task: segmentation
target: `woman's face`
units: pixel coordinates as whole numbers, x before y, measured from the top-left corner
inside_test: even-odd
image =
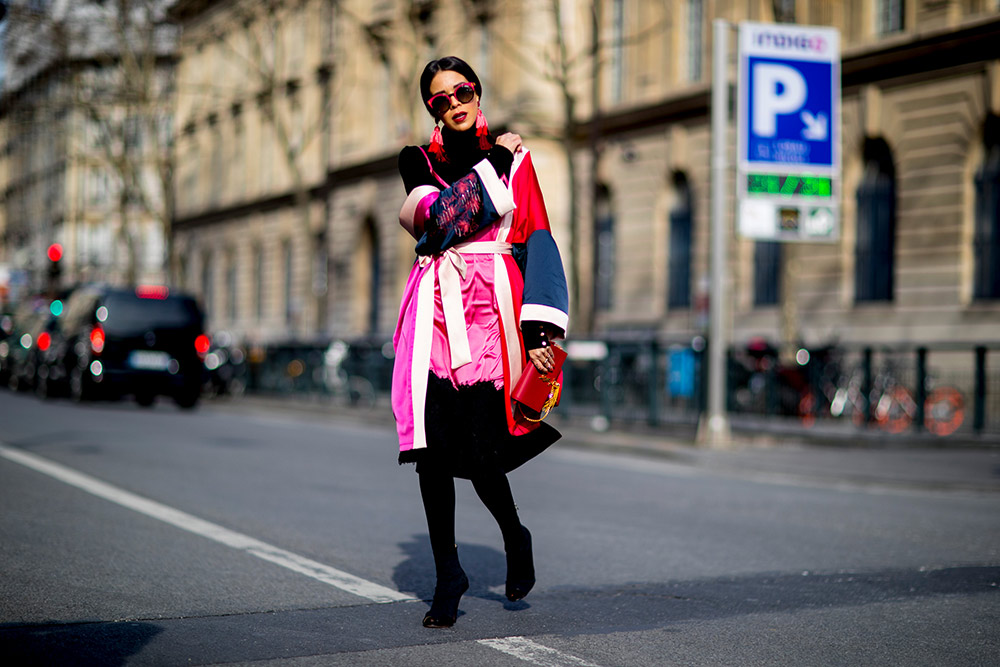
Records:
[[[474,127],[479,107],[479,96],[475,95],[472,100],[464,104],[460,102],[453,94],[458,86],[464,83],[470,83],[464,76],[454,71],[442,70],[435,74],[431,82],[430,91],[432,96],[442,93],[452,94],[447,98],[451,106],[439,117],[447,128],[453,131],[465,131]]]

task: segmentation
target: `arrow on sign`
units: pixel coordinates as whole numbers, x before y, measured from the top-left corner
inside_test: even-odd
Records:
[[[806,126],[801,133],[804,139],[818,141],[825,141],[828,136],[828,122],[826,114],[821,112],[814,116],[808,111],[801,111],[800,118]]]

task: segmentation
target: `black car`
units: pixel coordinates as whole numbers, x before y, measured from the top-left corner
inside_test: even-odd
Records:
[[[163,286],[140,286],[134,289],[101,286],[79,288],[70,296],[60,321],[59,338],[62,349],[58,357],[70,396],[79,401],[103,398],[115,399],[132,394],[140,405],[151,406],[158,395],[171,396],[180,407],[191,408],[197,404],[205,377],[204,358],[211,344],[204,332],[204,315],[193,296],[174,292]]]
[[[12,313],[4,313],[0,315],[0,385],[6,386],[9,378],[9,369],[11,349],[14,342],[13,334],[14,332],[14,319]]]

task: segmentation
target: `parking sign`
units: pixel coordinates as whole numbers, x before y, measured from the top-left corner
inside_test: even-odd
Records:
[[[741,23],[739,33],[738,153],[738,195],[740,202],[739,229],[744,236],[776,240],[836,240],[839,222],[840,162],[840,58],[839,33],[834,28],[752,23]]]

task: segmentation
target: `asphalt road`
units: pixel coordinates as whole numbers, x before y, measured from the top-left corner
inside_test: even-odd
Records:
[[[186,413],[164,403],[146,411],[130,403],[79,405],[2,392],[0,396],[0,654],[5,664],[183,665],[202,664],[362,665],[991,665],[1000,652],[1000,494],[985,486],[885,483],[802,473],[803,465],[832,466],[848,455],[826,450],[803,454],[772,476],[744,452],[701,458],[586,449],[570,437],[510,477],[523,521],[533,531],[538,585],[522,603],[503,600],[504,559],[499,531],[466,482],[458,482],[459,551],[472,583],[453,630],[427,630],[420,623],[433,590],[433,569],[414,472],[395,463],[395,434],[386,419],[338,419],[253,405],[252,409],[205,408]]]

